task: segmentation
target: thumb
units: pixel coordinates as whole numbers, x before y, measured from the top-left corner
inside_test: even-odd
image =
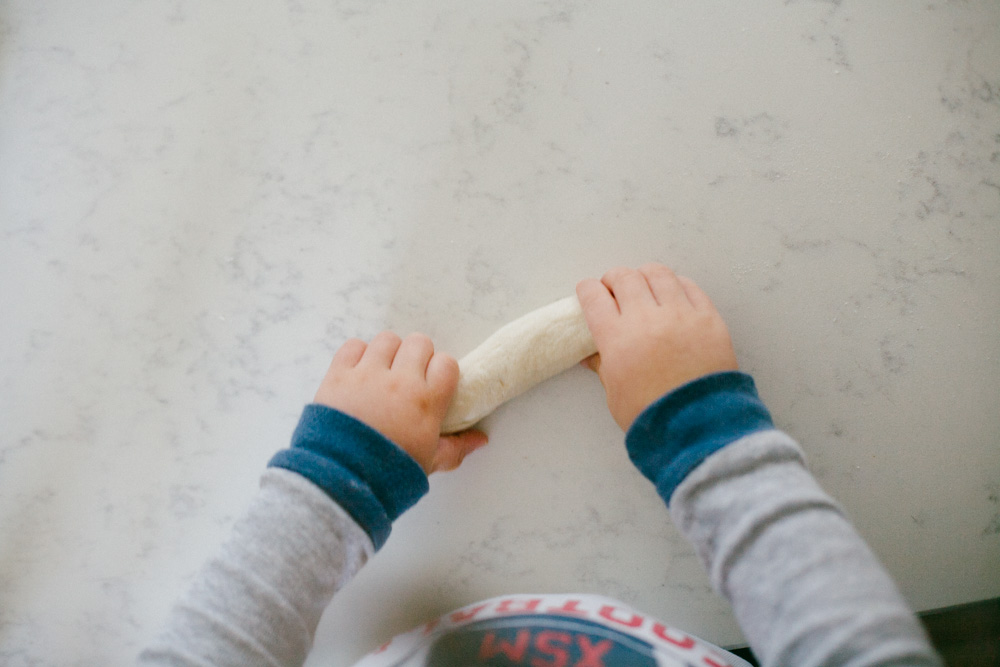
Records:
[[[445,435],[440,437],[437,450],[431,463],[429,474],[440,471],[450,471],[459,467],[466,456],[473,451],[487,444],[489,438],[484,432],[477,430],[468,430],[457,434]]]
[[[595,353],[581,361],[580,364],[599,374],[601,365],[601,359],[599,353]]]

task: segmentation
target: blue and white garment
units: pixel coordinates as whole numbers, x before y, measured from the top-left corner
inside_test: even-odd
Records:
[[[601,595],[514,595],[498,597],[461,608],[395,638],[361,660],[355,667],[465,667],[472,665],[543,667],[611,667],[617,665],[636,667],[750,667],[746,661],[709,643],[634,610],[620,602]]]
[[[748,642],[763,664],[796,667],[844,665],[940,665],[920,625],[883,568],[840,510],[807,471],[802,450],[789,436],[775,428],[748,375],[730,372],[705,376],[667,394],[645,410],[625,435],[629,456],[667,504],[674,523],[695,548],[715,589],[728,600]],[[210,559],[172,612],[162,635],[139,656],[143,665],[302,665],[309,652],[320,617],[334,596],[388,539],[393,521],[428,491],[426,475],[411,457],[372,428],[330,407],[307,405],[289,448],[278,453],[262,477],[260,490],[217,557]],[[362,665],[486,665],[491,664],[571,667],[600,659],[602,665],[739,665],[734,656],[612,601],[584,596],[515,596],[468,607],[393,641]],[[468,616],[468,623],[453,627],[454,619]],[[573,614],[573,600],[586,615]]]

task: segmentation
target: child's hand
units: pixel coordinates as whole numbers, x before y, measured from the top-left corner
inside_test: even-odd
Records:
[[[454,358],[442,353],[435,353],[432,341],[422,334],[411,334],[403,341],[393,332],[383,331],[367,344],[357,339],[348,340],[336,353],[315,397],[315,402],[337,409],[371,426],[411,455],[423,468],[426,473],[457,468],[468,453],[486,444],[487,436],[480,431],[472,430],[449,436],[440,436],[440,427],[458,382],[459,368]]]
[[[645,408],[669,391],[706,374],[737,369],[738,365],[726,325],[705,293],[690,279],[677,276],[666,266],[649,264],[638,269],[616,268],[605,274],[601,280],[587,279],[578,284],[577,293],[599,352],[585,362],[598,373],[606,391],[609,408],[616,421],[625,432]]]

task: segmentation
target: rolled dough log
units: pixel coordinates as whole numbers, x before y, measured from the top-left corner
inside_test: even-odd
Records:
[[[453,433],[470,427],[505,402],[547,379],[569,368],[597,351],[577,297],[571,296],[531,312],[502,327],[459,361],[460,375],[458,386],[442,426],[442,433]]]

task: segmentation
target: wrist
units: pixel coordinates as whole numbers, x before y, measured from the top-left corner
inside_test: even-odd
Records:
[[[311,404],[305,407],[299,423],[293,435],[291,447],[276,453],[268,466],[288,469],[309,479],[346,511],[370,536],[377,550],[387,540],[393,521],[422,497],[429,489],[426,475],[422,467],[409,455],[372,427],[345,413],[325,405]]]
[[[630,458],[644,476],[653,482],[662,498],[668,503],[673,492],[683,479],[714,452],[751,433],[773,428],[772,418],[757,393],[753,378],[735,370],[706,375],[687,383],[660,397],[639,414],[626,434],[626,445]]]

